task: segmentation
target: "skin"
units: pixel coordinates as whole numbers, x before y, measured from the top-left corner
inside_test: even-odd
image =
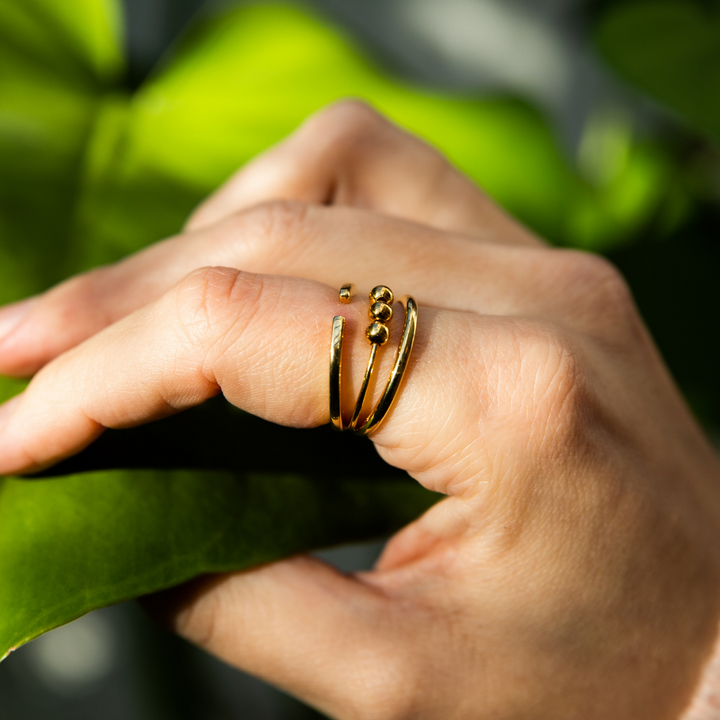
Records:
[[[79,277],[0,315],[0,373],[35,376],[26,392],[0,409],[0,473],[31,472],[77,452],[107,428],[130,427],[195,405],[220,392],[242,409],[283,425],[307,428],[328,422],[327,360],[332,316],[346,315],[346,408],[352,407],[367,357],[367,302],[338,303],[337,288],[351,279],[364,293],[379,282],[415,297],[421,308],[415,352],[396,406],[371,440],[383,458],[447,498],[391,539],[373,572],[345,575],[313,558],[297,557],[239,573],[208,577],[145,600],[149,611],[192,641],[228,662],[278,685],[335,718],[364,720],[413,718],[678,720],[715,717],[688,711],[710,660],[720,617],[720,465],[670,378],[617,271],[598,256],[550,248],[506,215],[434,151],[358,103],[342,103],[311,118],[296,134],[243,169],[192,215],[184,232],[120,263]],[[394,352],[381,351],[377,377],[385,377]],[[402,323],[398,312],[391,324],[391,347]]]

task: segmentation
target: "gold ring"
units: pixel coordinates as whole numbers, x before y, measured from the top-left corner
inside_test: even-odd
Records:
[[[389,331],[386,324],[392,317],[393,292],[386,286],[378,285],[369,294],[371,305],[369,312],[371,323],[366,332],[366,336],[371,345],[371,351],[361,387],[349,425],[344,425],[342,409],[342,355],[345,321],[344,316],[335,316],[333,320],[330,359],[330,411],[331,423],[336,430],[351,430],[361,437],[370,434],[383,422],[397,395],[412,351],[417,324],[418,309],[414,299],[408,296],[400,300],[405,310],[403,333],[385,389],[378,403],[362,423],[359,422],[377,356],[378,348],[386,343],[389,338]],[[342,303],[349,303],[355,293],[355,285],[347,284],[340,289],[339,298]]]

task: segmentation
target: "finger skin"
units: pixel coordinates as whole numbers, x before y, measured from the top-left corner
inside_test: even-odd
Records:
[[[345,407],[353,407],[369,349],[363,333],[367,325],[367,303],[361,298],[351,305],[341,305],[333,288],[297,278],[251,274],[228,268],[205,268],[192,273],[157,302],[125,318],[47,365],[33,380],[0,429],[0,473],[33,472],[81,450],[106,427],[122,428],[153,420],[200,403],[221,391],[236,406],[276,423],[300,428],[328,423],[328,356],[332,317],[339,313],[346,317],[347,346],[344,363]],[[576,430],[577,401],[582,398],[573,367],[572,353],[553,329],[510,318],[492,317],[421,307],[415,347],[399,398],[373,439],[387,462],[404,468],[429,488],[448,494],[463,494],[494,486],[502,475],[528,462],[522,449],[534,438],[549,438],[540,445],[561,446]],[[387,378],[394,355],[391,342],[380,352],[375,376]],[[391,337],[398,339],[403,317],[397,312],[391,323]],[[382,380],[376,382],[367,406],[372,407],[383,390]],[[503,447],[502,462],[490,460]]]
[[[332,316],[347,316],[348,356],[345,362],[347,408],[357,394],[368,350],[363,334],[368,321],[362,298],[350,306],[340,304],[333,287],[285,276],[258,275],[226,268],[195,270],[160,299],[57,358],[35,377],[0,439],[0,472],[30,472],[80,450],[105,427],[127,427],[195,405],[221,391],[237,406],[274,422],[304,428],[328,422],[327,356]],[[565,303],[572,313],[594,318],[584,335],[526,316],[447,311],[421,306],[418,336],[400,400],[374,438],[386,460],[404,468],[435,490],[451,492],[448,482],[460,489],[467,480],[494,479],[500,467],[486,455],[516,442],[520,448],[530,434],[543,448],[560,446],[585,426],[583,402],[606,404],[604,393],[588,397],[579,368],[588,352],[613,355],[615,347],[631,341],[643,350],[632,365],[636,386],[664,400],[658,410],[695,427],[657,358],[627,295],[607,274],[606,264],[583,263],[565,267],[565,279],[557,283],[567,299],[571,283],[587,296],[582,303]],[[381,351],[376,377],[388,377],[393,351]],[[434,427],[442,427],[453,442],[427,440]],[[399,337],[402,318],[398,312],[393,319],[393,337]],[[74,409],[74,431],[65,418],[68,407]],[[538,301],[535,313],[549,313],[550,306]],[[591,294],[588,273],[595,272],[595,292]],[[66,423],[64,435],[57,437],[56,422]],[[32,441],[32,448],[13,437],[15,433]],[[374,389],[376,399],[383,388],[379,381]],[[436,411],[428,423],[426,407]],[[493,418],[489,430],[483,426],[487,417]],[[404,423],[403,434],[390,432]],[[52,398],[53,412],[47,412],[48,398]]]
[[[254,675],[274,683],[332,717],[354,718],[411,717],[419,696],[419,675],[407,668],[402,648],[411,631],[411,622],[422,618],[440,634],[443,623],[435,623],[431,613],[419,603],[395,603],[392,598],[359,578],[344,575],[315,559],[294,558],[246,572],[202,578],[184,587],[143,600],[144,608],[154,617],[197,644]]]
[[[241,268],[248,272],[305,277],[336,287],[350,279],[366,291],[382,281],[400,293],[411,292],[422,305],[499,315],[524,314],[531,317],[558,310],[563,316],[582,315],[592,294],[586,278],[601,261],[586,254],[540,247],[526,248],[479,243],[463,235],[443,234],[429,227],[348,208],[311,206],[301,203],[284,201],[263,204],[237,214],[207,228],[159,243],[117,264],[81,275],[34,299],[31,310],[0,342],[0,373],[27,377],[58,355],[131,312],[155,300],[191,271],[206,264]],[[574,264],[573,279],[565,267]]]

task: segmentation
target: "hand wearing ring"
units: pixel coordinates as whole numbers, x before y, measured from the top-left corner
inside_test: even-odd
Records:
[[[29,472],[80,450],[107,427],[127,427],[179,411],[222,391],[237,406],[277,423],[304,428],[328,423],[328,345],[332,317],[345,317],[341,396],[358,402],[367,370],[367,308],[363,302],[341,303],[336,284],[350,278],[366,289],[381,280],[399,291],[409,290],[423,308],[413,351],[393,407],[369,438],[386,461],[407,471],[425,487],[448,496],[391,539],[374,571],[347,576],[313,558],[293,558],[249,571],[205,578],[146,602],[151,612],[212,653],[293,693],[332,717],[350,720],[433,719],[678,720],[691,704],[713,651],[720,618],[720,490],[718,461],[671,382],[618,274],[599,257],[548,247],[509,218],[439,155],[362,107],[351,104],[333,108],[309,121],[296,135],[240,172],[193,217],[187,232],[120,263],[70,281],[14,312],[20,319],[0,347],[0,372],[38,372],[26,392],[0,410],[0,472]],[[365,427],[364,408],[376,408],[394,364],[393,345],[401,342],[401,312],[394,313],[389,346],[375,354],[357,427]],[[384,257],[383,278],[376,277],[379,256]]]

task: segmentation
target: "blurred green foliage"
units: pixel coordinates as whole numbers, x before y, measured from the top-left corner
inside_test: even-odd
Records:
[[[677,113],[699,130],[720,139],[720,97],[717,90],[720,85],[720,4],[713,0],[640,0],[613,3],[611,10],[605,9],[596,30],[598,44],[605,58],[632,83],[645,90]]]
[[[661,142],[671,162],[665,203],[645,226],[607,253],[628,278],[640,309],[670,367],[698,416],[716,437],[720,423],[720,382],[716,359],[720,351],[720,335],[716,330],[720,317],[720,294],[717,289],[720,264],[720,115],[720,8],[719,0],[602,0],[593,4],[593,34],[599,51],[622,80],[637,88],[655,104],[657,142]]]
[[[597,45],[623,76],[670,107],[679,117],[654,134],[639,134],[628,108],[601,108],[589,121],[576,163],[566,159],[542,113],[516,97],[450,98],[388,78],[338,31],[300,9],[282,5],[242,6],[223,11],[196,24],[170,58],[135,91],[127,90],[120,9],[113,0],[0,0],[0,303],[37,293],[72,273],[118,259],[178,230],[192,208],[240,165],[293,130],[309,114],[339,97],[364,97],[400,124],[435,144],[511,212],[553,242],[610,253],[627,275],[673,369],[705,420],[720,426],[720,389],[707,343],[708,320],[717,322],[717,154],[712,141],[720,129],[717,93],[720,22],[715,4],[684,0],[604,2],[594,17]],[[0,653],[93,608],[172,585],[202,572],[246,566],[316,547],[388,533],[406,523],[436,499],[380,462],[368,443],[340,440],[324,431],[289,431],[263,423],[216,401],[176,418],[135,430],[110,433],[88,451],[54,469],[52,478],[34,482],[0,478]],[[316,457],[336,458],[341,451],[353,456],[352,471],[340,479]],[[22,383],[0,378],[0,400],[18,392]]]

